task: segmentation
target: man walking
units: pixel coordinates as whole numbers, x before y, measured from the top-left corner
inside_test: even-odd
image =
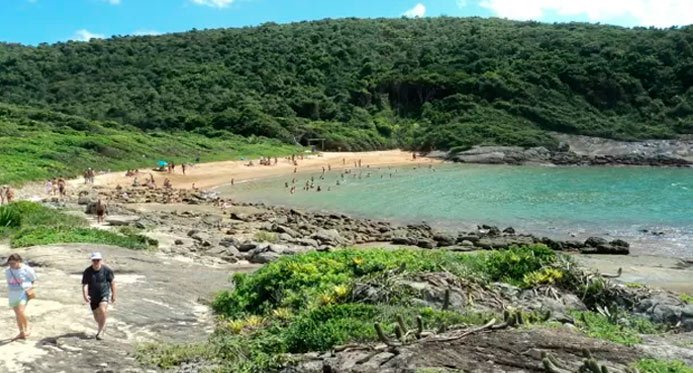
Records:
[[[84,270],[82,280],[84,301],[90,305],[95,320],[98,326],[98,330],[95,338],[101,341],[106,324],[109,303],[113,304],[116,300],[116,286],[112,270],[103,264],[103,257],[99,252],[95,252],[90,255],[91,265]]]

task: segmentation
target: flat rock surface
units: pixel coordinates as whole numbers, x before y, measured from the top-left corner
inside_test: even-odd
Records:
[[[0,325],[4,326],[0,333],[0,372],[139,372],[148,370],[135,361],[134,352],[138,343],[159,341],[166,342],[190,342],[205,340],[214,327],[212,312],[205,304],[215,291],[229,286],[229,273],[240,269],[230,264],[201,263],[182,257],[169,256],[155,252],[136,251],[106,246],[78,244],[34,247],[23,249],[11,249],[5,245],[0,245],[0,259],[8,256],[10,252],[17,252],[34,265],[39,277],[36,288],[38,297],[26,307],[32,333],[27,341],[9,341],[17,333],[13,312],[7,307],[7,286],[0,286]],[[81,273],[89,264],[88,253],[92,251],[101,251],[105,257],[105,263],[114,270],[119,289],[116,304],[112,306],[104,341],[93,339],[96,326],[89,307],[83,303],[81,295]]]

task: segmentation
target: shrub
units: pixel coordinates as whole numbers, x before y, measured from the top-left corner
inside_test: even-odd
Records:
[[[631,316],[628,314],[616,314],[610,317],[594,312],[584,312],[576,311],[572,313],[576,320],[576,325],[581,330],[591,337],[598,338],[621,344],[628,346],[632,346],[642,341],[640,334],[653,334],[661,331],[658,327],[648,320],[641,317]]]
[[[636,364],[636,368],[642,373],[693,373],[693,368],[687,366],[684,362],[678,361],[667,361],[651,359],[643,359]]]

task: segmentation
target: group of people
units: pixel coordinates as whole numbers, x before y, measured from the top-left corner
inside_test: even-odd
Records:
[[[84,270],[82,276],[82,296],[85,303],[89,305],[97,325],[96,340],[102,340],[106,325],[109,304],[114,304],[116,300],[116,286],[114,273],[110,268],[103,264],[103,256],[97,252],[90,254],[91,265]],[[22,257],[16,253],[10,255],[5,263],[7,267],[5,273],[8,289],[9,306],[13,309],[19,333],[13,340],[21,340],[26,339],[31,335],[26,314],[26,308],[30,301],[36,297],[35,284],[38,278],[35,270],[23,261]]]
[[[48,195],[56,195],[57,192],[60,197],[65,197],[67,192],[66,187],[66,181],[62,178],[56,178],[47,180],[45,187],[45,193]]]
[[[84,183],[93,185],[94,184],[95,176],[95,171],[91,168],[87,168],[84,172],[83,176],[84,178]]]
[[[14,193],[13,189],[9,186],[5,185],[0,188],[0,205],[4,204],[8,204],[12,202],[14,199]]]

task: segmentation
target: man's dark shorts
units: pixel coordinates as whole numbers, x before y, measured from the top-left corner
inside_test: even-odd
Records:
[[[101,303],[109,303],[110,301],[110,294],[107,294],[107,295],[99,297],[100,298],[91,298],[90,301],[90,306],[92,311],[94,311],[99,307]]]

